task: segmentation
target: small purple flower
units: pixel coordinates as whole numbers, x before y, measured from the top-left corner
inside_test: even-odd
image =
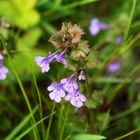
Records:
[[[3,57],[0,53],[0,62],[3,58]]]
[[[0,80],[5,80],[6,79],[6,75],[8,72],[8,71],[7,67],[3,66],[1,67],[0,68]]]
[[[121,44],[123,40],[122,36],[118,36],[117,39],[116,43],[117,41],[117,44]]]
[[[66,64],[65,55],[66,55],[66,51],[65,50],[62,52],[58,51],[54,52],[56,53],[50,54],[49,55],[45,57],[41,57],[39,56],[35,57],[35,60],[38,65],[42,68],[42,72],[45,73],[43,72],[48,72],[50,68],[50,63],[54,61],[60,62],[64,64]]]
[[[0,53],[0,80],[5,80],[6,78],[6,76],[8,72],[8,68],[4,66],[2,62],[3,57]]]
[[[102,22],[97,19],[92,19],[90,23],[90,25],[89,30],[90,34],[94,36],[100,32],[100,30],[107,29],[108,28],[108,24]]]
[[[82,106],[83,106],[83,102],[87,101],[86,100],[86,97],[79,92],[79,90],[77,90],[73,93],[69,93],[66,97],[65,95],[65,100],[70,101],[71,104],[76,107],[79,108]]]
[[[53,83],[47,88],[49,92],[50,90],[51,92],[49,94],[50,99],[53,100],[55,100],[58,104],[61,100],[61,98],[65,96],[65,90],[64,92],[62,84],[54,82],[55,83]]]
[[[114,62],[108,65],[108,71],[113,73],[114,72],[118,71],[120,68],[120,64],[118,62]]]
[[[78,77],[78,80],[85,80],[85,75],[84,71],[81,71]]]
[[[63,79],[60,81],[63,85],[64,90],[69,93],[72,93],[76,91],[79,87],[78,83],[76,82],[77,78],[77,74],[74,74],[69,77],[64,79]]]

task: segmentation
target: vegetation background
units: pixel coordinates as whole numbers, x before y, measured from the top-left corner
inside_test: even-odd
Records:
[[[5,55],[4,64],[9,70],[6,80],[0,80],[0,140],[17,140],[21,139],[36,140],[100,140],[105,138],[109,140],[112,139],[117,140],[121,139],[130,140],[140,140],[140,134],[140,62],[140,0],[54,0],[0,0],[0,32],[1,36],[0,43],[0,49]],[[83,107],[77,110],[71,105],[64,101],[59,104],[55,104],[54,101],[51,101],[48,96],[47,87],[51,82],[68,76],[71,72],[65,69],[62,65],[52,64],[51,69],[48,73],[42,74],[39,68],[34,61],[34,57],[39,55],[46,56],[49,52],[53,52],[57,49],[48,41],[51,35],[60,29],[63,22],[69,22],[80,25],[84,30],[85,34],[84,37],[89,41],[91,52],[93,52],[90,58],[92,61],[91,68],[87,70],[87,78],[88,82],[85,85],[87,89],[84,94],[87,98],[87,100]],[[91,19],[97,19],[109,25],[109,28],[100,32],[95,36],[91,35],[89,31],[90,23]],[[117,71],[113,73],[107,70],[108,65],[113,62],[118,62],[121,68]],[[123,39],[122,43],[117,45],[117,39],[120,35]]]

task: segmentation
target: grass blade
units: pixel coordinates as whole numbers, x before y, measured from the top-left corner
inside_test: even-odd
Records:
[[[43,118],[35,124],[33,125],[21,134],[17,137],[16,136],[15,140],[19,140],[29,133],[32,129],[33,129],[38,125],[42,123],[44,121],[50,116],[52,116],[56,113],[54,111],[53,113],[48,116],[47,116]]]
[[[8,59],[11,65],[11,67],[13,71],[18,83],[21,90],[26,103],[29,111],[30,113],[31,115],[32,113],[32,122],[30,123],[35,124],[35,119],[32,112],[33,112],[30,102],[26,93],[23,86],[18,74],[15,68],[15,66],[12,60],[6,47],[3,41],[2,37],[0,38],[3,46],[8,56]],[[39,140],[39,136],[37,135],[38,133],[37,129],[33,129],[33,133],[34,133],[35,140]]]
[[[12,140],[22,129],[30,120],[33,114],[35,114],[38,109],[38,107],[35,107],[32,113],[32,114],[27,115],[14,129],[5,139],[6,140]]]

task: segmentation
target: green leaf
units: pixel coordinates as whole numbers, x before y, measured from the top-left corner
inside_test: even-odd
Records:
[[[87,99],[85,103],[85,105],[89,108],[94,108],[94,109],[101,105],[103,102],[103,98],[102,94],[98,91],[94,91],[94,92],[91,97],[92,98]]]
[[[23,29],[27,29],[30,26],[34,25],[39,21],[40,17],[39,13],[35,10],[34,11],[33,6],[36,3],[32,3],[31,2],[35,0],[28,1],[29,2],[27,5],[27,1],[27,0],[25,2],[24,0],[24,5],[22,0],[17,1],[19,0],[14,1],[16,0],[12,0],[10,1],[1,1],[0,4],[0,16],[4,17],[7,20],[12,24],[16,25],[21,28]]]
[[[35,5],[37,1],[38,0],[23,0],[25,1],[21,0],[10,0],[10,4],[13,6],[14,6],[21,11],[26,12],[32,9]]]
[[[85,134],[79,134],[75,135],[73,138],[72,136],[72,140],[101,140],[106,139],[106,137],[99,135]]]
[[[87,63],[87,67],[90,68],[95,68],[97,64],[97,60],[96,55],[94,51],[90,51],[90,52],[87,58],[86,59]]]
[[[30,26],[34,25],[39,21],[40,17],[37,11],[33,10],[29,10],[31,11],[27,12],[24,14],[14,15],[16,16],[15,21],[14,21],[16,25],[24,29],[26,29]]]
[[[79,42],[77,48],[73,51],[71,55],[74,60],[80,60],[81,58],[85,58],[88,54],[90,50],[89,50],[88,46],[88,42],[84,40],[83,40]]]

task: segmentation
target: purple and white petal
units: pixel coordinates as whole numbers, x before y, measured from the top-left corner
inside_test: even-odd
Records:
[[[1,66],[0,69],[0,80],[5,80],[6,78],[6,76],[8,72],[8,68],[4,66]]]
[[[52,91],[53,92],[49,93],[49,96],[51,100],[53,100],[58,103],[60,102],[62,97],[65,97],[65,91],[63,89],[62,84],[54,82],[54,83],[51,84],[47,89],[48,91]]]
[[[85,78],[85,74],[84,71],[81,71],[78,77],[78,80],[82,81],[80,80],[85,80],[86,76]]]
[[[83,102],[77,97],[72,97],[70,101],[71,104],[76,107],[79,108],[82,106],[83,106]]]
[[[65,61],[66,51],[65,49],[61,54],[57,56],[56,61],[64,64],[65,66],[67,64],[66,59]]]
[[[65,57],[66,53],[65,49],[63,52],[60,52],[59,50],[55,52],[52,54],[47,55],[49,56],[43,57],[39,56],[35,57],[35,60],[39,67],[41,67],[43,73],[46,72],[48,72],[50,68],[50,63],[54,61],[60,62],[64,64],[65,66],[66,62]]]
[[[3,58],[3,57],[0,53],[0,60],[4,59]]]
[[[77,78],[77,74],[74,74],[69,77],[61,80],[61,81],[59,82],[63,84],[63,88],[66,92],[71,93],[75,92],[78,88],[79,90],[79,86],[77,82],[76,83]]]

